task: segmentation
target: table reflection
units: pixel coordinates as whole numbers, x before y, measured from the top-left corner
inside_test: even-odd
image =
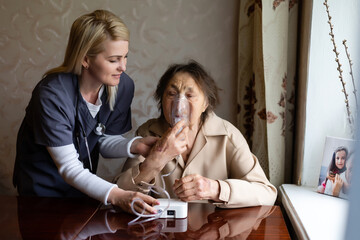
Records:
[[[266,206],[237,209],[219,209],[208,203],[189,203],[188,217],[184,219],[158,219],[148,222],[128,226],[128,222],[134,219],[134,216],[123,212],[118,212],[111,208],[103,209],[99,210],[78,235],[78,239],[108,239],[195,239],[199,240],[204,239],[222,239],[226,238],[247,239],[251,234],[256,236],[256,234],[263,235],[266,230],[266,221],[262,221],[272,214],[275,208],[271,206]]]
[[[184,219],[157,219],[150,222],[128,226],[129,222],[137,216],[115,210],[111,207],[99,207],[99,202],[88,198],[79,199],[71,198],[18,197],[12,196],[0,196],[0,239],[128,239],[222,239],[226,238],[245,239],[290,239],[281,211],[279,206],[269,206],[235,209],[219,209],[208,203],[188,203],[188,217]]]
[[[202,221],[202,226],[193,228],[194,224],[195,223],[189,224],[188,229],[186,233],[181,233],[177,234],[177,239],[222,239],[226,238],[247,239],[252,232],[258,229],[261,223],[263,223],[263,230],[265,229],[265,221],[264,224],[262,221],[273,213],[275,207],[267,206],[260,206],[256,207],[237,209],[216,209],[208,214],[205,220]],[[196,211],[192,212],[196,214]],[[264,233],[262,231],[261,235]]]
[[[18,225],[20,233],[22,239],[74,239],[99,208],[99,202],[88,198],[51,198],[29,197],[17,197],[17,205]]]

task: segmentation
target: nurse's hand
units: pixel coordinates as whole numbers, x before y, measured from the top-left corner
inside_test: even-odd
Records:
[[[150,151],[153,146],[159,139],[158,137],[148,136],[149,137],[139,138],[135,140],[134,140],[130,148],[130,152],[133,154],[139,154],[145,157],[147,157]]]
[[[123,210],[129,213],[134,214],[131,208],[131,203],[132,205],[133,200],[139,198],[143,200],[145,204],[144,204],[140,201],[135,201],[134,205],[134,209],[138,212],[141,213],[145,208],[144,214],[153,214],[157,213],[157,210],[152,206],[160,204],[159,203],[159,202],[151,196],[143,194],[139,192],[129,191],[124,190],[117,187],[114,187],[110,192],[109,196],[108,197],[108,202],[115,206],[119,207]]]

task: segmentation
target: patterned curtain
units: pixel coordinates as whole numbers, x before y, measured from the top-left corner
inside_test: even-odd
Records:
[[[296,58],[298,18],[298,4],[296,0],[241,0],[240,4],[239,23],[238,62],[238,93],[237,98],[238,104],[237,123],[238,127],[247,140],[253,153],[257,156],[266,174],[274,185],[279,186],[283,183],[291,181],[292,169],[295,95],[296,71]]]

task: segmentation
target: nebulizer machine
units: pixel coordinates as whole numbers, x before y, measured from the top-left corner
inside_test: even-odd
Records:
[[[157,194],[163,193],[168,197],[158,199],[159,205],[154,206],[157,210],[157,214],[144,214],[145,209],[143,208],[142,212],[140,213],[135,210],[134,205],[137,200],[145,204],[143,200],[139,198],[134,199],[131,205],[131,208],[134,214],[139,216],[127,224],[130,225],[151,221],[155,219],[162,218],[186,218],[187,216],[188,208],[187,203],[177,199],[171,199],[168,192],[166,191],[164,178],[172,174],[175,170],[177,166],[179,159],[180,155],[175,157],[176,163],[174,169],[168,173],[161,175],[162,187],[150,186],[150,192]],[[190,112],[190,108],[189,103],[185,95],[181,94],[177,94],[175,98],[172,103],[170,121],[172,127],[177,123],[183,119],[189,124]],[[145,218],[140,221],[137,221],[141,218]],[[181,128],[178,133],[181,132]]]

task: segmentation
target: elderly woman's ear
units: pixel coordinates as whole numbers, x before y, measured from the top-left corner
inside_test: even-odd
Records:
[[[206,101],[204,102],[203,111],[202,110],[203,114],[207,109],[208,105],[208,102]]]

